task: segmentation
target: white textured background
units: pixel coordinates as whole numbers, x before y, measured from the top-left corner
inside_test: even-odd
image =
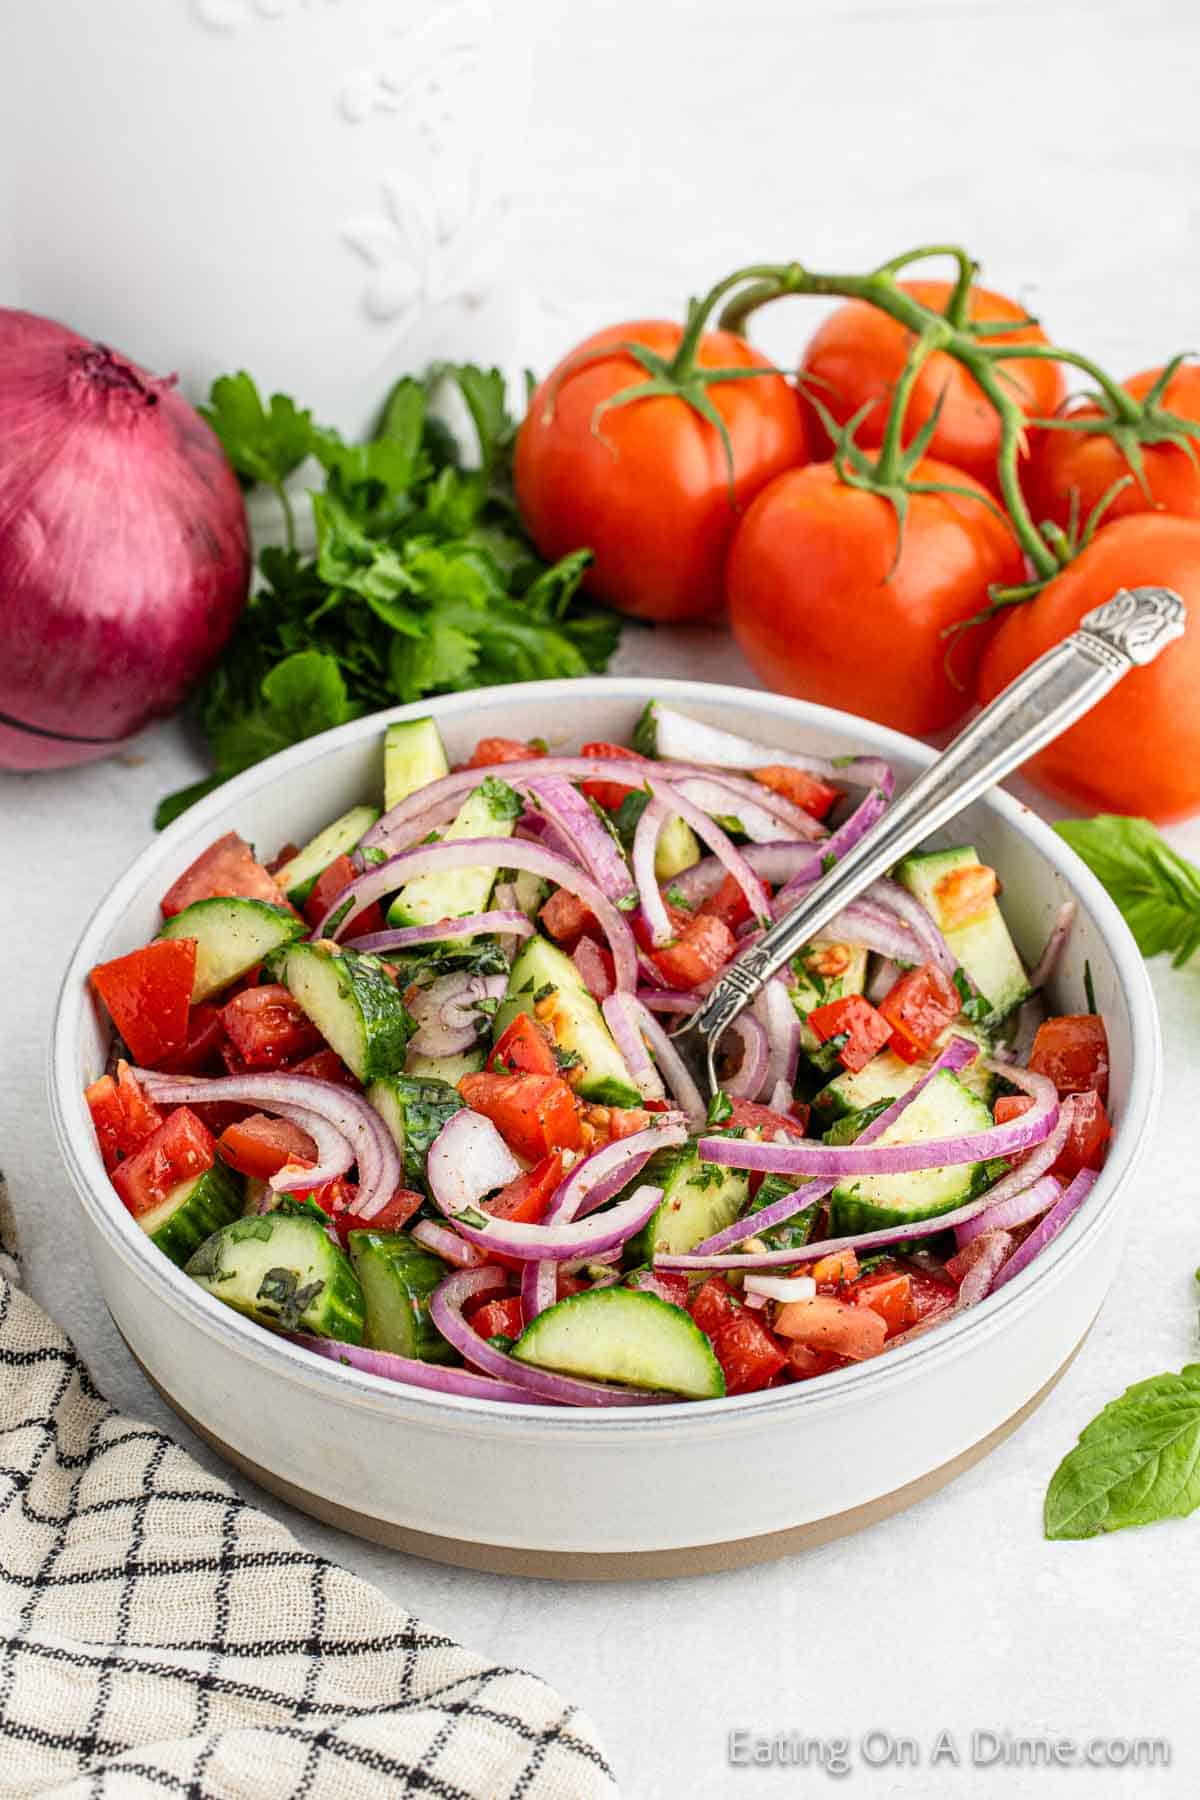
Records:
[[[513,270],[525,358],[542,364],[586,327],[671,306],[742,260],[797,255],[816,265],[855,267],[921,241],[966,239],[993,281],[1038,309],[1059,341],[1085,347],[1122,374],[1199,343],[1197,221],[1200,204],[1200,10],[1192,0],[875,0],[872,4],[774,0],[541,0],[528,184],[515,223]],[[1144,1167],[1127,1268],[1079,1359],[1037,1416],[980,1468],[902,1518],[804,1558],[736,1575],[646,1586],[559,1588],[448,1571],[363,1546],[294,1516],[295,1531],[480,1650],[538,1669],[597,1718],[628,1794],[644,1797],[817,1794],[829,1777],[727,1768],[724,1734],[735,1726],[856,1737],[876,1726],[930,1743],[937,1729],[1167,1736],[1175,1758],[1166,1773],[854,1770],[843,1785],[862,1795],[1032,1796],[1068,1789],[1083,1800],[1197,1792],[1200,1746],[1195,1690],[1200,1519],[1082,1545],[1046,1545],[1040,1538],[1040,1501],[1051,1469],[1098,1407],[1132,1381],[1196,1355],[1197,1175],[1193,1141],[1200,1056],[1200,973],[1155,969],[1169,1056],[1166,1103],[1153,1154]],[[92,906],[147,838],[153,801],[201,766],[177,727],[149,734],[132,759],[47,778],[2,776],[0,1147],[26,1230],[33,1289],[74,1333],[111,1398],[145,1416],[172,1423],[128,1360],[96,1298],[46,1117],[42,1070],[59,966]],[[718,633],[636,638],[623,665],[738,680],[745,671]],[[797,302],[763,338],[786,356],[810,327]],[[1172,836],[1200,857],[1200,823]]]

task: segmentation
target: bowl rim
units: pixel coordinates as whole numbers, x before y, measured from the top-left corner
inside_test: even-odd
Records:
[[[389,722],[430,715],[443,719],[502,704],[553,705],[569,697],[739,706],[794,725],[861,735],[864,751],[928,764],[938,753],[915,739],[852,714],[764,690],[688,679],[610,675],[501,685],[399,705],[304,740],[242,773],[193,806],[144,848],[93,909],[63,973],[51,1029],[47,1070],[50,1110],[57,1143],[86,1216],[120,1259],[191,1325],[289,1381],[324,1389],[332,1397],[419,1416],[419,1424],[452,1429],[466,1425],[560,1434],[677,1432],[683,1423],[777,1420],[846,1404],[868,1384],[875,1396],[883,1384],[905,1385],[934,1357],[961,1354],[1013,1325],[1037,1304],[1052,1282],[1066,1278],[1093,1238],[1109,1225],[1123,1187],[1144,1150],[1157,1112],[1162,1082],[1162,1047],[1156,1004],[1143,958],[1119,910],[1087,866],[1029,807],[999,788],[980,800],[1026,840],[1083,901],[1110,952],[1131,1022],[1132,1068],[1125,1114],[1093,1193],[1051,1245],[997,1295],[882,1356],[829,1373],[820,1380],[697,1404],[685,1401],[626,1408],[556,1407],[485,1400],[410,1386],[318,1358],[212,1300],[151,1245],[126,1209],[117,1204],[92,1135],[78,1077],[78,1034],[88,995],[87,973],[97,960],[97,946],[170,849],[186,837],[206,837],[238,804],[350,745],[379,737]]]

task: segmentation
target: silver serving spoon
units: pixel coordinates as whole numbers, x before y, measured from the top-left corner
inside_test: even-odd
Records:
[[[1140,587],[1122,591],[1084,616],[1079,628],[1042,656],[1001,692],[893,804],[880,823],[855,844],[815,886],[728,969],[675,1040],[698,1060],[702,1049],[711,1091],[716,1091],[715,1052],[723,1032],[777,971],[829,921],[907,853],[1080,718],[1133,669],[1149,663],[1185,630],[1186,610],[1181,597],[1165,588]]]

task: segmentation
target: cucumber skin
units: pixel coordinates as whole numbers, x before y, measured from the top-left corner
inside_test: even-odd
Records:
[[[232,1298],[229,1282],[237,1277],[237,1270],[222,1267],[226,1252],[235,1252],[239,1243],[261,1241],[269,1244],[282,1224],[309,1235],[314,1255],[330,1273],[321,1276],[322,1290],[300,1315],[295,1328],[351,1344],[362,1344],[365,1314],[362,1290],[348,1256],[330,1240],[323,1226],[315,1218],[277,1212],[258,1217],[242,1217],[208,1237],[188,1262],[184,1272],[218,1300],[270,1330],[283,1329],[278,1311],[272,1311],[268,1303],[258,1306],[259,1292],[245,1300]],[[269,1266],[294,1270],[294,1265],[283,1261]]]
[[[288,864],[277,871],[277,880],[295,906],[302,907],[311,895],[317,881],[327,868],[342,854],[348,854],[379,819],[379,808],[367,805],[360,805],[350,809],[301,848]]]
[[[937,1217],[979,1197],[996,1180],[995,1163],[983,1162],[968,1166],[973,1170],[969,1187],[936,1210],[906,1210],[881,1206],[835,1190],[830,1198],[829,1215],[829,1232],[832,1237],[848,1236],[883,1228],[915,1223]]]
[[[157,1228],[149,1229],[143,1221],[155,1215],[145,1215],[139,1222],[153,1244],[178,1266],[183,1267],[205,1240],[240,1215],[243,1204],[243,1183],[219,1158],[207,1171],[180,1186],[191,1191],[174,1206],[170,1215]],[[180,1192],[177,1188],[168,1200]]]
[[[563,1299],[540,1314],[520,1335],[511,1353],[516,1361],[589,1379],[620,1381],[627,1386],[649,1389],[663,1388],[691,1399],[713,1399],[725,1396],[725,1378],[708,1339],[685,1311],[648,1292],[618,1286],[591,1290]],[[648,1307],[672,1322],[670,1328],[693,1359],[697,1378],[686,1388],[678,1382],[665,1382],[649,1369],[637,1379],[626,1372],[618,1373],[599,1356],[587,1366],[575,1360],[569,1368],[542,1359],[537,1353],[542,1340],[552,1337],[558,1326],[583,1314],[610,1311],[618,1307],[628,1320],[631,1305],[645,1312]],[[627,1350],[629,1333],[618,1328],[615,1339]]]
[[[451,1085],[437,1078],[397,1074],[373,1081],[365,1097],[379,1114],[401,1153],[405,1185],[421,1193],[428,1194],[427,1159],[429,1149],[445,1123],[466,1104]],[[393,1111],[399,1115],[398,1129],[392,1118]]]
[[[348,949],[329,956],[309,943],[293,947],[279,963],[279,975],[303,1009],[305,1003],[293,988],[289,974],[296,960],[316,956],[331,965],[337,977],[338,996],[357,1014],[359,1043],[356,1055],[340,1053],[359,1081],[365,1083],[394,1073],[404,1065],[409,1038],[415,1033],[416,1023],[405,1006],[398,990],[375,957]],[[311,1021],[328,1037],[320,1018]]]
[[[655,1152],[631,1186],[650,1185],[663,1187],[663,1200],[645,1226],[627,1246],[626,1259],[652,1264],[656,1252],[667,1249],[676,1254],[686,1254],[698,1244],[735,1221],[744,1209],[748,1194],[748,1177],[744,1171],[721,1169],[722,1180],[707,1187],[695,1187],[698,1211],[706,1195],[727,1195],[720,1210],[713,1208],[703,1224],[673,1240],[668,1228],[678,1220],[680,1209],[672,1204],[675,1191],[691,1189],[701,1165],[695,1144],[689,1143]],[[754,1235],[748,1224],[747,1235]]]
[[[572,1072],[571,1084],[581,1098],[609,1106],[640,1107],[641,1095],[630,1080],[622,1079],[625,1063],[596,1002],[592,999],[571,959],[545,939],[535,935],[521,948],[511,967],[508,990],[493,1019],[493,1042],[497,1042],[510,1021],[521,1011],[537,1018],[535,995],[546,985],[552,986],[560,1015],[541,1019],[562,1049],[579,1051],[583,1064]]]
[[[446,1264],[403,1233],[384,1234],[365,1229],[348,1232],[349,1255],[363,1292],[365,1308],[364,1343],[372,1348],[438,1364],[458,1363],[461,1359],[429,1318],[429,1298],[449,1272]],[[375,1292],[386,1295],[391,1319],[383,1318],[381,1305],[371,1303]]]
[[[394,722],[386,728],[384,738],[384,806],[389,811],[412,793],[445,776],[449,770],[448,758],[436,723],[430,715],[418,719]]]
[[[197,944],[197,963],[192,995],[192,1003],[205,1000],[229,985],[267,957],[280,954],[288,945],[308,933],[305,921],[285,908],[267,902],[240,896],[216,896],[195,902],[165,922],[157,934],[159,938],[176,939],[195,937]],[[214,958],[208,946],[219,907],[224,915],[231,906],[239,909],[234,918],[241,917],[264,933],[268,925],[274,925],[274,941],[254,941],[243,954],[225,962]]]

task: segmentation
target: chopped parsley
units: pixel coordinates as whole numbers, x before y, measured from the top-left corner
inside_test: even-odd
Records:
[[[734,1109],[732,1100],[724,1090],[718,1089],[711,1097],[708,1104],[706,1118],[708,1124],[713,1126],[721,1124],[731,1117]]]

